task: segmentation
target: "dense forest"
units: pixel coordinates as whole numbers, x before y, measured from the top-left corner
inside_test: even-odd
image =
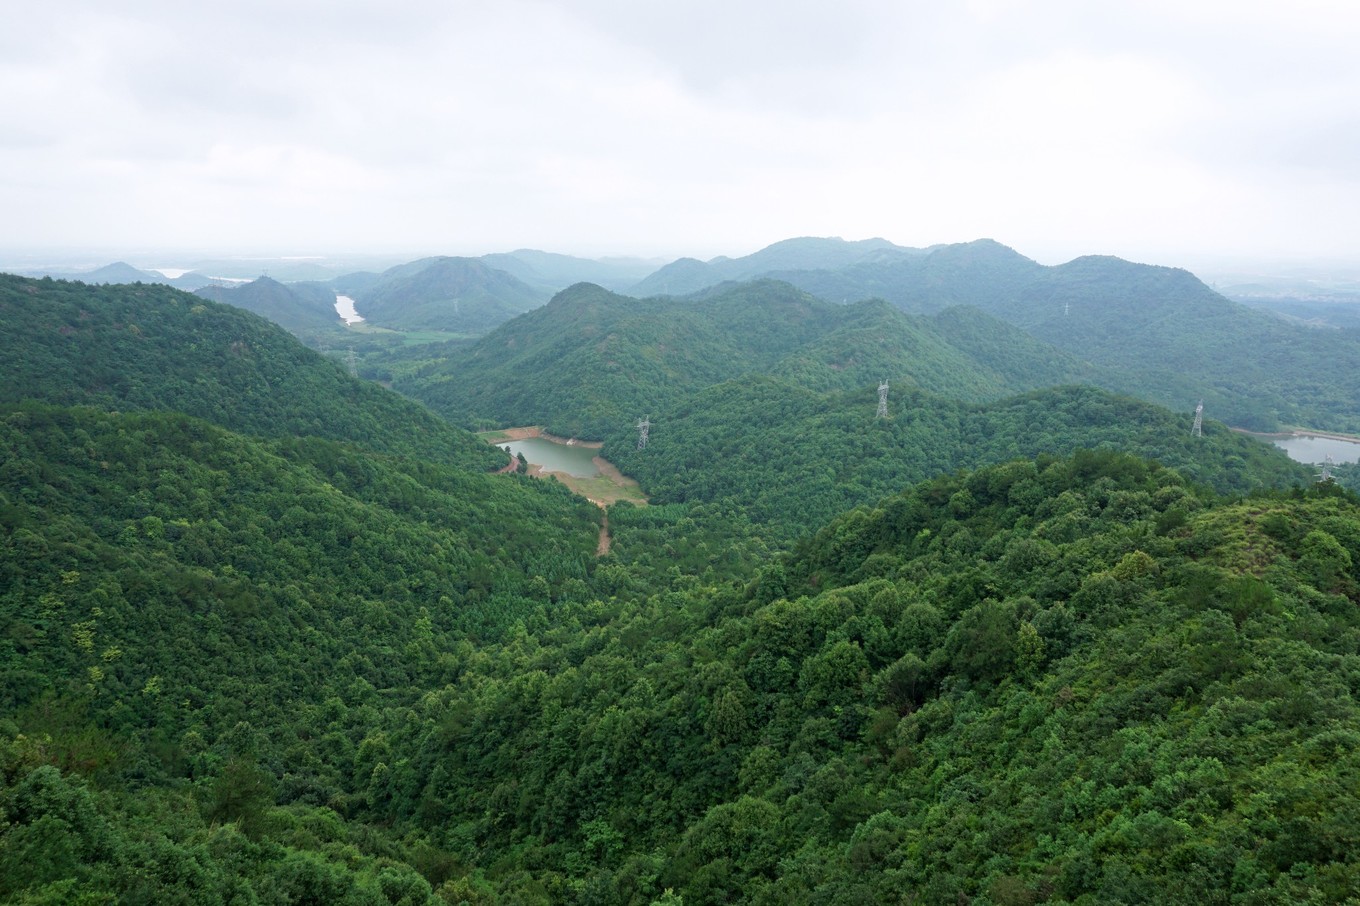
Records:
[[[715,384],[749,376],[774,375],[819,392],[846,391],[883,378],[965,400],[995,399],[1021,390],[1092,379],[1101,372],[978,311],[956,311],[937,319],[908,316],[879,301],[834,306],[775,280],[723,286],[681,301],[667,298],[633,299],[584,283],[559,293],[549,304],[504,325],[469,347],[417,347],[391,366],[394,387],[460,424],[543,424],[560,435],[598,439],[649,412],[659,412]]]
[[[912,318],[879,303],[833,307],[771,281],[701,293],[664,318],[665,305],[580,286],[486,337],[500,347],[450,381],[424,346],[392,366],[445,395],[445,411],[507,425],[543,401],[489,393],[507,363],[568,422],[597,426],[609,456],[642,481],[653,505],[610,508],[611,545],[601,554],[602,511],[553,482],[497,471],[507,457],[412,401],[358,379],[255,315],[163,287],[1,278],[0,474],[0,901],[17,903],[472,904],[1341,903],[1360,899],[1360,499],[1210,420],[1191,438],[1186,415],[1085,386],[1094,366],[1007,337],[1014,328],[965,309]],[[538,360],[588,371],[588,351],[620,366],[607,376],[627,406],[594,408],[584,383],[522,373]],[[646,402],[656,425],[644,451],[628,427]],[[888,417],[876,418],[874,389],[894,362]]]
[[[832,396],[813,393],[781,379],[721,383],[653,416],[647,449],[637,450],[637,432],[622,428],[610,434],[602,454],[644,485],[657,503],[692,501],[726,504],[769,526],[772,536],[796,536],[854,506],[870,504],[908,484],[950,471],[1081,449],[1121,450],[1155,458],[1200,483],[1228,494],[1308,482],[1312,473],[1271,446],[1210,423],[1203,437],[1192,437],[1187,419],[1155,406],[1088,387],[1064,387],[1035,391],[984,404],[969,404],[921,391],[892,392],[888,418],[877,418],[874,387]]]
[[[932,314],[959,305],[978,308],[1110,373],[1096,381],[1101,386],[1174,408],[1185,399],[1205,399],[1207,410],[1232,426],[1265,431],[1288,425],[1360,434],[1360,391],[1342,376],[1360,371],[1360,339],[1353,326],[1339,330],[1287,321],[1226,299],[1185,270],[1139,264],[1107,256],[1085,256],[1055,267],[1044,266],[991,239],[911,250],[878,240],[854,244],[832,239],[801,239],[778,243],[744,258],[670,264],[631,292],[687,294],[734,279],[770,278],[785,281],[821,299],[853,301],[879,297],[909,313]]]
[[[416,455],[433,460],[489,468],[501,458],[470,434],[376,386],[350,379],[339,366],[303,346],[280,328],[242,310],[162,286],[142,284],[99,286],[0,275],[0,311],[6,327],[0,347],[0,368],[7,378],[0,386],[0,403],[37,400],[64,405],[89,405],[115,409],[151,409],[191,414],[236,431],[262,436],[313,436],[351,442],[379,452]]]

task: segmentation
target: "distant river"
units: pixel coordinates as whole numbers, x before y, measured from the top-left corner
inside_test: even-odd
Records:
[[[1329,454],[1334,463],[1351,463],[1360,462],[1360,443],[1329,437],[1306,436],[1252,435],[1260,439],[1268,441],[1283,449],[1289,457],[1301,463],[1314,464],[1324,463]]]
[[[523,454],[527,462],[540,467],[545,471],[561,472],[580,478],[589,478],[602,474],[592,461],[599,452],[599,448],[557,443],[540,437],[533,437],[520,440],[497,442],[496,446],[502,449],[509,448],[512,455]]]
[[[344,295],[337,295],[335,306],[337,312],[347,325],[361,322],[365,319],[357,313],[353,299]]]

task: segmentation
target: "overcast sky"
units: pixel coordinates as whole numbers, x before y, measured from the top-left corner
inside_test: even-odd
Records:
[[[48,247],[173,248],[301,254],[352,251],[471,254],[531,247],[582,255],[741,255],[788,236],[882,237],[910,247],[991,237],[1048,264],[1091,252],[1187,267],[1214,258],[1360,258],[1360,8],[1356,0],[1031,0],[763,0],[349,1],[0,0],[0,251]]]

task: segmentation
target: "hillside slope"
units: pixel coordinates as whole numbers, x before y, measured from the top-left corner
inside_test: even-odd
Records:
[[[148,285],[104,286],[0,276],[0,312],[7,328],[0,335],[0,367],[7,377],[0,389],[0,403],[29,400],[121,410],[140,409],[185,412],[235,431],[270,437],[312,436],[352,442],[380,452],[402,453],[483,470],[501,465],[501,457],[472,436],[381,387],[351,379],[344,371],[261,317],[166,287]]]
[[[1086,256],[1058,266],[1044,266],[991,239],[918,250],[884,249],[855,259],[830,262],[821,254],[767,256],[782,243],[741,259],[742,278],[781,279],[821,299],[840,302],[879,297],[908,312],[931,315],[953,306],[972,306],[1004,320],[1112,375],[1101,385],[1176,409],[1203,399],[1209,412],[1231,425],[1269,431],[1281,425],[1360,433],[1360,386],[1340,377],[1360,370],[1360,338],[1353,330],[1320,330],[1276,318],[1224,298],[1185,270],[1134,263],[1107,256]],[[673,276],[691,290],[727,279],[719,266],[675,263]]]
[[[467,348],[439,350],[445,354],[397,378],[393,387],[454,420],[471,424],[543,424],[562,435],[597,438],[718,382],[767,373],[781,375],[818,391],[843,390],[883,379],[972,400],[995,398],[1017,390],[1087,378],[1097,371],[1015,332],[1003,323],[976,313],[977,332],[1010,349],[1009,358],[990,365],[951,345],[930,319],[913,318],[875,301],[850,306],[830,305],[773,280],[720,286],[686,299],[631,299],[584,283],[557,295],[547,306],[516,319]]]
[[[889,418],[876,418],[874,384],[843,395],[816,394],[775,378],[718,384],[687,398],[673,408],[652,413],[648,448],[637,450],[637,432],[622,428],[609,434],[602,455],[632,477],[637,478],[655,503],[690,502],[732,507],[784,539],[807,533],[839,512],[872,503],[910,484],[941,474],[1045,454],[1068,455],[1082,448],[1121,451],[1159,459],[1195,480],[1228,493],[1309,483],[1312,473],[1272,447],[1208,422],[1203,438],[1191,437],[1188,419],[1156,406],[1088,387],[1049,388],[982,404],[964,403],[917,390],[889,391]]]
[[[261,277],[251,282],[238,286],[228,287],[213,285],[193,290],[198,296],[253,312],[277,324],[295,335],[313,335],[338,332],[343,324],[335,308],[336,294],[324,285],[317,283],[304,283],[285,285],[268,277]]]
[[[1356,772],[1360,767],[1360,609],[1356,609],[1360,507],[1328,490],[1221,504],[1189,490],[1174,473],[1126,456],[1092,453],[944,477],[836,521],[744,590],[723,586],[656,591],[644,606],[623,598],[579,611],[525,644],[495,646],[462,679],[429,697],[388,736],[393,751],[412,751],[415,774],[433,779],[418,793],[393,791],[372,813],[416,834],[456,825],[474,856],[464,886],[488,898],[649,904],[669,889],[688,903],[856,902],[1133,903],[1343,902],[1360,891]]]
[[[346,821],[361,795],[353,780],[366,768],[361,742],[380,730],[382,713],[406,708],[457,673],[457,658],[561,598],[582,591],[599,529],[597,508],[552,483],[377,456],[344,444],[317,439],[265,440],[236,434],[175,412],[117,413],[29,404],[0,406],[0,800],[0,901],[147,902],[235,903],[273,896],[278,902],[391,903],[384,891],[406,890],[405,903],[434,905],[430,885],[412,866],[420,857],[380,829]]]
[[[432,329],[453,332],[483,333],[517,315],[543,304],[548,298],[548,292],[530,286],[510,274],[470,258],[441,257],[421,260],[391,268],[367,286],[353,277],[344,283],[360,314],[375,325],[402,330]]]

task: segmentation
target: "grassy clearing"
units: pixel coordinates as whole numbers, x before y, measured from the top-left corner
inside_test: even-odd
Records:
[[[608,506],[620,500],[626,500],[636,505],[643,506],[648,502],[637,482],[617,473],[615,478],[607,475],[590,478],[580,478],[563,473],[555,472],[546,473],[535,469],[530,472],[538,477],[552,477],[563,483],[575,493],[603,506]]]

